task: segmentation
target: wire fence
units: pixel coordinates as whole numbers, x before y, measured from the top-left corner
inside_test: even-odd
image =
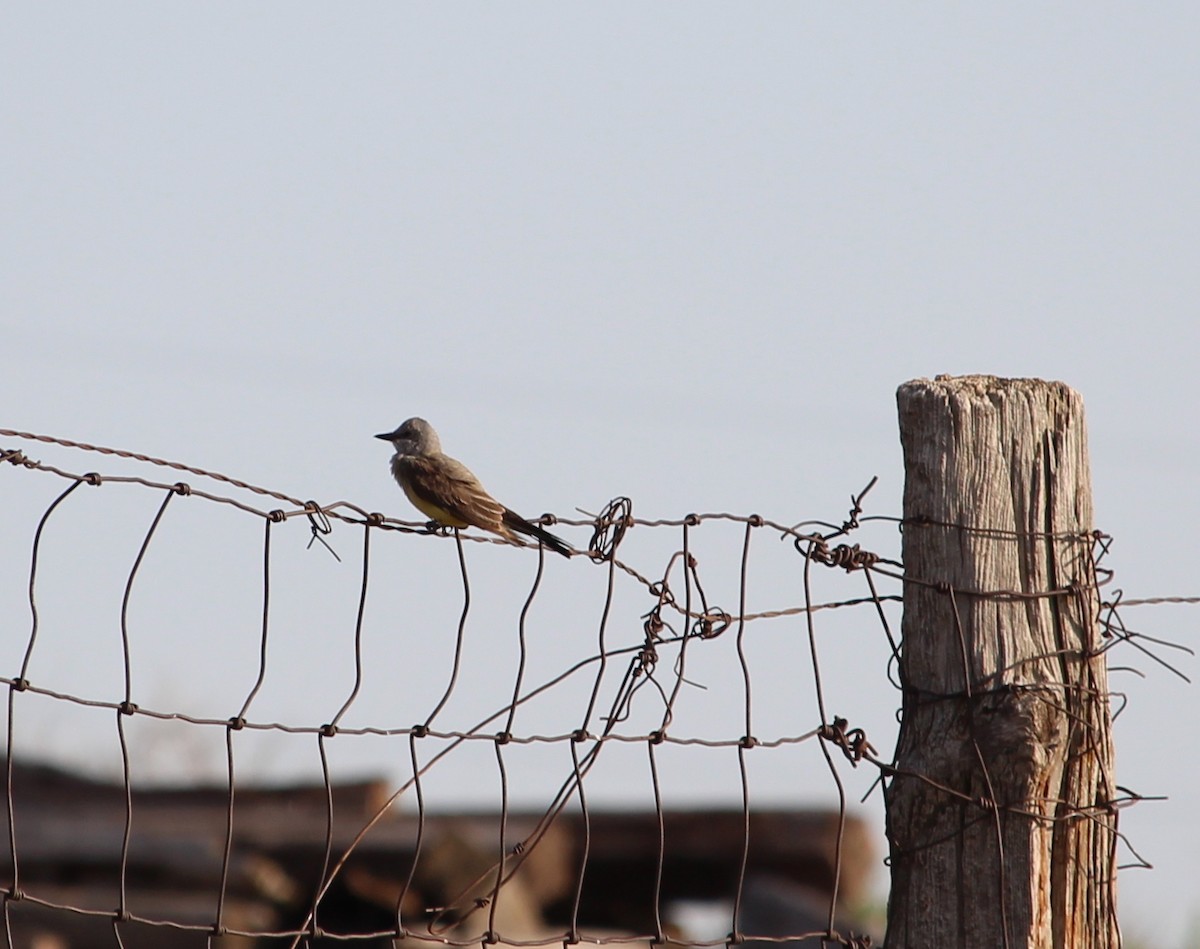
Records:
[[[828,694],[817,626],[833,613],[849,613],[875,629],[887,677],[899,694],[900,645],[893,616],[907,581],[901,561],[850,541],[866,524],[902,531],[901,518],[863,515],[865,499],[875,482],[853,495],[845,519],[785,524],[756,515],[694,514],[675,520],[637,520],[629,498],[616,498],[588,517],[540,520],[591,532],[586,548],[565,569],[585,571],[604,591],[586,626],[595,648],[546,676],[533,679],[529,628],[538,605],[549,595],[543,550],[517,615],[502,622],[517,633],[517,669],[490,714],[464,722],[452,702],[462,690],[467,626],[478,619],[468,544],[509,545],[507,541],[384,516],[346,501],[319,504],[176,461],[2,428],[0,435],[166,469],[205,483],[66,469],[37,461],[20,448],[0,448],[0,477],[54,478],[62,485],[38,517],[32,537],[5,536],[7,549],[27,548],[29,630],[17,674],[0,678],[8,687],[5,791],[9,858],[3,897],[6,942],[18,946],[13,910],[24,905],[104,921],[122,946],[138,924],[210,940],[239,936],[293,945],[324,940],[530,946],[674,941],[703,946],[800,941],[860,948],[871,944],[868,935],[842,924],[846,827],[850,818],[845,770],[865,765],[881,784],[897,778],[895,762],[881,756],[862,722],[836,714]],[[221,715],[201,715],[139,701],[134,687],[135,639],[130,633],[144,565],[162,542],[161,529],[180,504],[218,505],[260,522],[258,659],[251,686]],[[119,748],[122,830],[116,862],[116,906],[70,902],[30,864],[22,823],[19,737],[38,712],[24,703],[31,697],[113,714]],[[58,688],[51,668],[34,676],[32,662],[41,652],[43,549],[81,490],[127,484],[158,498],[127,571],[118,614],[124,686],[115,694]],[[141,816],[127,728],[141,719],[175,723],[222,734],[225,748],[224,821],[209,909],[199,913],[148,912],[129,897],[141,873],[131,841]],[[350,561],[342,535],[357,536],[357,598],[352,612],[354,682],[329,720],[274,721],[257,715],[273,642],[273,547],[282,524],[299,521],[306,527],[309,545]],[[457,549],[459,613],[455,628],[430,633],[455,642],[448,670],[417,669],[423,679],[446,678],[417,724],[398,727],[349,723],[372,665],[363,655],[369,601],[380,583],[379,545],[399,542],[416,546],[449,534]],[[317,744],[324,806],[319,866],[310,887],[290,899],[302,912],[251,926],[231,922],[231,882],[239,870],[238,802],[250,794],[238,750],[245,735],[303,735]],[[764,754],[802,746],[818,749],[836,814],[830,849],[830,875],[819,925],[800,930],[753,926],[747,906],[752,853],[769,842],[754,837],[759,813],[752,778]],[[670,749],[707,749],[736,758],[737,834],[725,856],[727,923],[717,939],[680,934],[665,909],[664,887],[679,846],[660,776],[663,754]],[[651,924],[642,930],[604,931],[587,918],[602,816],[589,798],[589,774],[617,746],[639,748],[644,755],[651,840],[643,841],[650,864],[643,897]],[[424,902],[419,881],[437,814],[427,790],[437,771],[470,746],[490,749],[497,786],[491,823],[492,857],[434,905]],[[339,929],[325,909],[333,893],[401,806],[407,809],[411,859],[392,892],[389,924]],[[581,838],[560,904],[563,927],[505,928],[504,902],[528,863],[565,819],[573,822]],[[407,774],[347,832],[346,815],[335,808],[338,784],[330,750],[350,735],[399,741],[407,750]],[[749,654],[756,631],[772,623],[788,623],[790,649],[801,644],[809,706],[793,705],[793,729],[763,733],[757,687],[765,673]],[[719,734],[687,734],[675,730],[682,695],[697,685],[692,671],[711,643],[734,640],[722,687],[737,694],[736,715]],[[752,611],[749,577],[762,534],[783,541],[794,564],[795,603]],[[514,806],[510,775],[516,749],[540,746],[565,749],[569,764],[532,814]],[[709,596],[696,551],[696,528],[718,522],[738,531],[733,600],[721,604]],[[1162,642],[1130,628],[1123,609],[1155,603],[1198,603],[1200,598],[1123,599],[1119,592],[1103,599],[1097,619],[1106,650],[1119,642],[1170,668]],[[566,689],[583,708],[546,733],[520,728],[519,710]],[[671,535],[659,570],[626,556],[632,530],[641,536]],[[813,595],[813,575],[822,568],[840,573],[858,592],[822,601]],[[1107,535],[1091,534],[1096,588],[1109,586]],[[1116,822],[1118,809],[1138,797],[1127,793],[1088,819]],[[956,591],[999,598],[1031,595],[1015,591]],[[628,602],[649,605],[632,619]],[[948,798],[964,798],[960,789],[943,787]]]

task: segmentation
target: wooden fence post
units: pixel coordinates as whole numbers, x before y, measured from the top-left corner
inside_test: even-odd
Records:
[[[902,656],[903,718],[886,802],[892,878],[886,946],[890,949],[972,949],[977,947],[1115,949],[1119,944],[1115,904],[1116,816],[1110,705],[1098,620],[1091,493],[1083,403],[1078,393],[1060,383],[981,376],[941,377],[904,383],[897,393],[905,469],[903,557],[905,572]]]

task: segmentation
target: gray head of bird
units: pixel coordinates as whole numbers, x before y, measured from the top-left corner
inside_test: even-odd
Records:
[[[376,434],[376,438],[391,442],[398,454],[423,454],[440,453],[440,441],[434,428],[422,418],[414,417],[408,419],[391,432]]]

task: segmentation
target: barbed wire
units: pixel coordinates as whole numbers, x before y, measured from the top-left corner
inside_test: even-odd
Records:
[[[972,822],[992,822],[1004,875],[1000,817],[1004,812],[1038,821],[1090,820],[1103,824],[1128,846],[1117,826],[1118,810],[1147,798],[1130,791],[1082,807],[1063,801],[1052,817],[1021,803],[999,800],[971,723],[972,740],[986,792],[982,797],[881,759],[866,730],[827,708],[814,618],[825,611],[870,608],[884,636],[892,664],[899,662],[900,645],[883,608],[904,595],[879,592],[879,582],[892,582],[924,588],[946,597],[955,613],[964,667],[963,690],[921,694],[893,678],[908,703],[930,703],[998,697],[1015,691],[1061,710],[1062,695],[1107,702],[1112,694],[1098,686],[1051,680],[1034,687],[1001,682],[972,684],[958,599],[983,597],[999,601],[1064,600],[1084,608],[1108,642],[1095,646],[1095,656],[1122,642],[1183,677],[1155,648],[1182,648],[1130,629],[1119,611],[1136,606],[1200,603],[1200,597],[1124,598],[1120,591],[1091,605],[1087,600],[1112,579],[1101,565],[1111,540],[1106,534],[1022,534],[863,513],[862,505],[875,480],[852,498],[843,522],[811,521],[788,525],[753,514],[705,513],[672,520],[637,520],[630,499],[618,498],[581,520],[544,515],[538,522],[591,528],[586,560],[606,574],[595,651],[539,683],[527,685],[526,619],[542,588],[544,550],[518,618],[518,668],[508,700],[468,728],[435,728],[457,687],[472,594],[464,543],[509,544],[513,542],[383,516],[344,500],[323,504],[254,485],[221,473],[144,454],[3,428],[0,435],[165,467],[291,506],[267,511],[228,494],[136,476],[69,471],[31,458],[19,449],[0,449],[0,467],[47,474],[70,482],[44,509],[31,541],[28,598],[31,626],[19,675],[0,678],[8,688],[6,787],[11,883],[0,891],[8,940],[12,946],[11,906],[21,903],[111,921],[118,943],[122,924],[135,923],[209,935],[305,940],[409,939],[452,946],[497,943],[528,946],[672,941],[663,917],[663,882],[668,853],[657,750],[667,745],[737,750],[743,833],[735,865],[730,932],[721,939],[687,941],[697,947],[811,939],[860,949],[870,944],[864,935],[836,929],[848,804],[837,761],[874,767],[881,782],[910,777],[978,811]],[[129,608],[142,564],[175,498],[190,498],[227,506],[262,519],[262,610],[258,675],[234,714],[222,719],[134,703]],[[15,702],[20,693],[115,713],[124,795],[124,829],[118,865],[119,904],[110,912],[40,897],[22,884],[14,772]],[[29,680],[40,625],[37,585],[44,528],[78,487],[125,483],[164,493],[126,578],[119,616],[124,682],[120,699],[80,695]],[[134,804],[126,722],[139,717],[222,730],[225,736],[228,807],[214,917],[203,923],[134,913],[127,897]],[[378,531],[451,536],[456,545],[463,599],[450,674],[437,702],[421,723],[402,727],[344,725],[363,683],[362,633],[372,565],[372,538]],[[329,722],[298,724],[254,719],[251,712],[265,681],[270,620],[271,543],[275,525],[304,516],[314,542],[339,557],[327,540],[335,522],[362,530],[361,575],[354,621],[354,684]],[[323,866],[302,918],[296,925],[261,930],[232,928],[226,918],[235,839],[234,804],[241,781],[235,762],[235,734],[244,731],[316,736],[327,801]],[[824,928],[783,935],[740,930],[751,844],[751,788],[746,756],[754,749],[782,748],[816,741],[838,798],[831,890]],[[590,847],[586,778],[607,746],[640,745],[646,749],[657,827],[652,931],[606,936],[581,925]],[[1014,538],[1034,536],[1077,540],[1092,545],[1091,581],[1042,590],[964,589],[905,573],[903,563],[855,544],[831,543],[875,521],[901,530],[936,528]],[[422,781],[460,745],[491,742],[501,783],[496,860],[441,906],[427,907],[420,924],[406,924],[403,906],[413,889],[428,817]],[[321,925],[321,904],[355,852],[403,796],[411,794],[417,806],[416,849],[389,928],[350,932],[332,931]],[[583,845],[565,931],[534,939],[497,930],[501,893],[573,800],[582,817]],[[755,735],[752,669],[744,647],[751,624],[788,617],[804,617],[816,715],[807,728],[770,736]],[[406,738],[412,774],[381,803],[344,848],[335,847],[332,773],[326,744],[340,734]],[[733,631],[742,699],[741,735],[729,739],[671,733],[691,652]],[[533,827],[514,845],[507,836],[511,813],[507,747],[566,744],[573,765]],[[774,610],[747,611],[747,578],[753,535],[764,530],[788,542],[802,559],[802,601]],[[691,530],[710,520],[742,525],[737,608],[731,612],[709,601],[691,545]],[[585,714],[570,727],[551,733],[514,733],[516,710],[568,682],[589,679]],[[607,638],[619,575],[634,580],[654,603],[642,617],[643,639],[636,644],[612,644]],[[631,528],[679,530],[680,542],[655,580],[618,556]],[[865,590],[858,596],[818,603],[811,589],[814,566],[862,576]],[[657,728],[622,731],[643,691],[662,705]],[[604,693],[610,664],[625,663],[617,689]],[[463,935],[465,922],[483,913],[487,920],[482,934]],[[419,748],[429,738],[446,744],[422,762]],[[669,669],[661,668],[664,649],[674,657]]]

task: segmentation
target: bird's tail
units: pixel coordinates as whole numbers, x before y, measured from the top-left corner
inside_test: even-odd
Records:
[[[533,524],[506,508],[502,518],[505,526],[512,530],[540,540],[546,547],[566,557],[570,557],[574,551],[566,542],[537,525]]]

